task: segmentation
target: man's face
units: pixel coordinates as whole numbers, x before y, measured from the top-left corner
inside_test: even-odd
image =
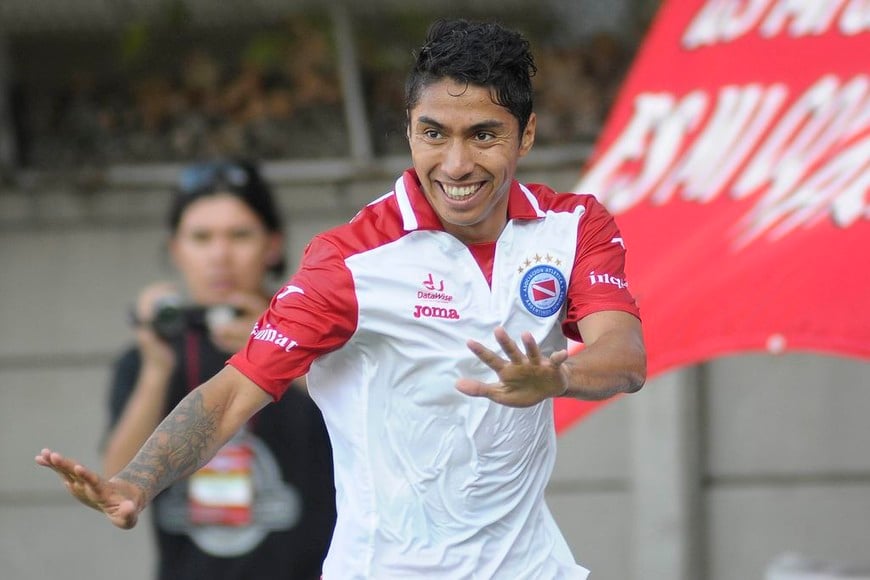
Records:
[[[243,202],[231,194],[207,195],[193,202],[184,210],[176,233],[171,240],[170,248],[174,262],[182,274],[192,297],[198,303],[207,305],[224,303],[235,293],[254,293],[261,291],[264,278],[269,267],[280,255],[282,240],[281,236],[268,231],[254,212]]]
[[[530,150],[534,140],[535,116],[531,116],[521,136],[518,121],[506,108],[494,103],[488,88],[460,83],[451,79],[444,79],[422,88],[417,103],[409,112],[408,135],[413,163],[426,196],[447,231],[466,243],[495,241],[506,224],[508,195],[515,173],[518,160]]]

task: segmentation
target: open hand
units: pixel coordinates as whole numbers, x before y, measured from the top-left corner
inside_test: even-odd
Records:
[[[69,492],[82,503],[105,514],[114,525],[124,529],[132,528],[136,524],[138,517],[137,499],[142,493],[133,485],[124,481],[107,480],[73,460],[44,448],[35,458],[37,464],[54,470],[60,477]]]
[[[467,346],[481,361],[498,374],[499,382],[489,383],[464,378],[457,381],[456,388],[469,396],[484,397],[501,404],[514,407],[526,407],[534,405],[548,398],[560,396],[566,392],[568,387],[567,372],[562,366],[569,356],[567,350],[559,350],[547,357],[542,356],[539,347],[530,332],[523,332],[521,336],[525,354],[510,337],[503,327],[497,327],[494,332],[494,336],[508,359],[506,360],[477,341],[469,340]]]

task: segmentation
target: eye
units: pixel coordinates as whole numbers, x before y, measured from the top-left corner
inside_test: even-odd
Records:
[[[441,133],[437,130],[432,128],[427,129],[423,130],[423,135],[428,138],[431,139],[437,139],[441,137]]]
[[[231,232],[231,238],[235,240],[241,241],[255,238],[256,232],[251,229],[239,229]]]
[[[198,230],[190,233],[190,238],[193,242],[201,244],[207,243],[211,238],[210,232],[202,230]]]
[[[489,132],[481,131],[475,134],[475,140],[482,142],[486,142],[491,140],[495,138],[494,134]]]

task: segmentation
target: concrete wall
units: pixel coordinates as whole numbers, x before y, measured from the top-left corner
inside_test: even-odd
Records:
[[[594,580],[761,580],[769,561],[791,549],[822,558],[856,561],[867,558],[870,545],[870,423],[864,416],[870,407],[870,372],[866,363],[811,355],[733,357],[659,377],[638,394],[609,403],[561,437],[558,464],[547,498],[579,561],[592,568]],[[143,580],[150,578],[152,551],[147,524],[123,533],[74,503],[51,473],[34,465],[32,457],[43,446],[54,447],[97,466],[97,447],[105,422],[104,399],[111,359],[130,339],[124,315],[142,284],[171,275],[161,253],[166,195],[159,187],[125,186],[85,193],[63,184],[39,186],[38,190],[0,189],[0,516],[0,576],[5,580],[40,580],[58,577]],[[385,173],[357,181],[281,183],[278,195],[290,228],[288,244],[293,264],[311,234],[352,217],[356,208],[390,188],[394,177]],[[560,164],[539,164],[524,168],[520,177],[566,189],[574,185],[580,160],[570,159]]]

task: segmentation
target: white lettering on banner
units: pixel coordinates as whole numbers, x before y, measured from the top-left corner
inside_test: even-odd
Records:
[[[265,329],[260,329],[256,323],[251,333],[253,340],[268,342],[280,347],[286,352],[288,352],[299,344],[298,343],[274,329],[271,325],[267,325]]]
[[[870,204],[865,197],[870,189],[870,135],[844,150],[786,195],[778,196],[767,195],[744,220],[744,232],[737,241],[743,246],[769,230],[771,238],[778,239],[800,226],[808,227],[829,215],[840,226],[847,227],[861,218],[870,219]]]
[[[866,135],[870,128],[870,77],[861,74],[846,82],[827,74],[787,106],[788,89],[783,85],[724,86],[714,98],[702,91],[693,91],[681,99],[669,94],[637,94],[634,113],[624,129],[584,177],[577,190],[594,192],[614,213],[620,213],[648,198],[662,205],[678,193],[684,199],[706,203],[725,193],[737,199],[758,194],[759,201],[739,235],[744,244],[779,224],[776,236],[792,230],[800,223],[808,225],[826,215],[843,228],[860,219],[870,219],[870,202],[865,195],[870,163]]]
[[[728,0],[708,0],[707,2],[687,29],[683,39],[683,46],[690,49],[721,42],[728,42],[748,32],[756,23],[768,6],[770,0],[749,0],[747,7],[747,2],[743,0],[736,1]]]
[[[822,35],[836,28],[842,34],[851,36],[870,31],[870,4],[865,0],[707,0],[687,28],[682,39],[682,45],[689,50],[733,41],[756,30],[762,37],[769,38],[784,34],[792,38]]]
[[[800,169],[813,165],[840,142],[847,141],[870,127],[870,81],[867,76],[859,76],[844,85],[833,75],[826,75],[796,100],[780,121],[769,133],[763,146],[753,157],[752,161],[734,187],[734,195],[743,198],[771,180],[774,198],[791,188],[795,179],[800,178]]]
[[[669,94],[639,94],[635,101],[635,113],[620,137],[612,143],[608,150],[591,169],[584,179],[585,187],[601,196],[602,201],[606,201],[610,210],[618,213],[640,202],[644,193],[655,183],[672,163],[677,153],[681,141],[706,108],[707,98],[703,92],[697,91],[688,95],[678,104],[674,96]],[[643,159],[644,164],[639,176],[635,179],[618,175],[619,168],[627,161]]]
[[[652,199],[658,203],[666,203],[681,186],[684,198],[707,202],[729,181],[772,121],[787,96],[787,88],[782,85],[775,85],[766,89],[758,85],[750,85],[745,87],[725,86],[721,91],[718,103],[707,124],[686,155],[678,160],[679,165],[672,170],[656,189]]]

